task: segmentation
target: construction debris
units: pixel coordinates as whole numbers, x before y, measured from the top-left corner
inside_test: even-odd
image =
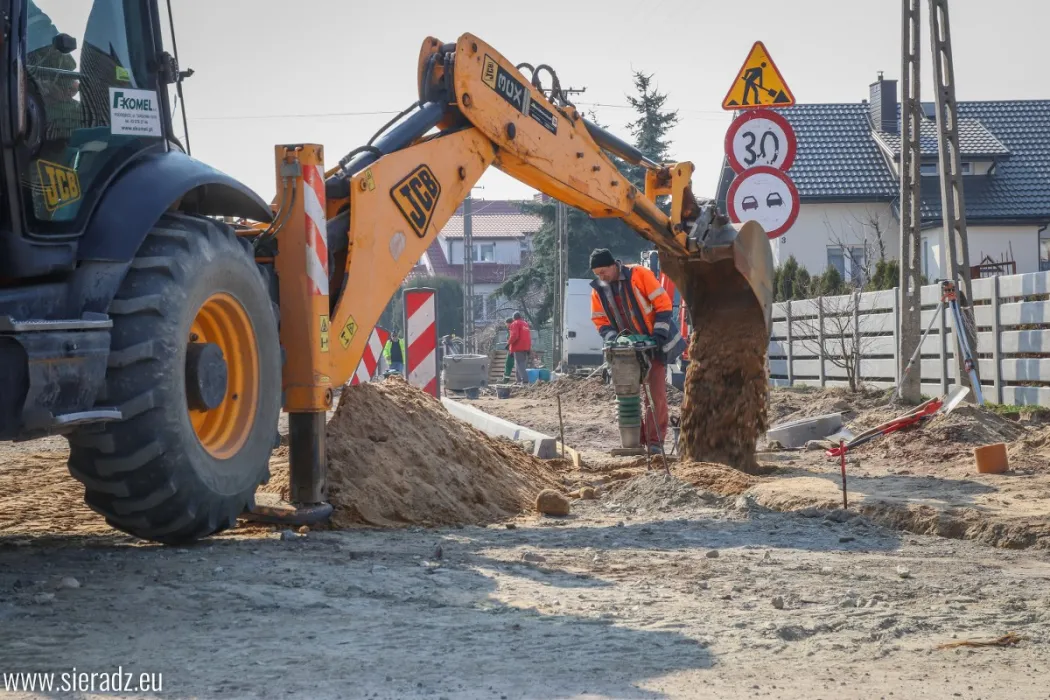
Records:
[[[1015,646],[1028,638],[1012,632],[1007,634],[992,640],[963,640],[941,644],[936,647],[938,649],[945,649],[961,647],[984,647],[995,646],[1000,647]]]

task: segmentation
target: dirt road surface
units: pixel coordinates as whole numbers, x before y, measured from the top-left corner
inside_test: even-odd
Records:
[[[797,464],[717,493],[690,485],[697,477],[677,466],[681,479],[655,474],[609,479],[631,470],[597,467],[561,478],[600,484],[597,500],[575,500],[566,519],[526,514],[483,526],[315,531],[302,535],[246,525],[191,547],[171,548],[141,543],[115,533],[82,504],[79,486],[66,474],[61,441],[0,452],[0,672],[162,672],[164,698],[756,698],[1050,698],[1050,551],[1035,544],[1019,549],[901,531],[856,512],[798,506],[782,512],[763,506],[760,487],[791,479]],[[1022,637],[1014,645],[940,648],[947,643],[996,640],[1011,632]],[[0,697],[33,698],[49,695],[6,691]],[[156,697],[131,691],[119,697]]]
[[[965,404],[950,415],[938,417],[920,429],[879,438],[847,454],[848,503],[885,525],[917,533],[969,539],[1007,548],[1050,548],[1050,421],[1045,410],[1006,417]],[[757,455],[768,474],[753,485],[748,494],[762,505],[780,511],[833,508],[843,503],[839,460],[826,457],[823,448],[812,451],[766,449]],[[594,380],[568,382],[560,389],[566,425],[566,443],[581,450],[585,462],[602,465],[616,464],[608,456],[609,449],[619,446],[614,399],[610,388]],[[834,412],[841,413],[844,425],[856,434],[900,414],[902,409],[889,407],[883,392],[852,394],[839,390],[772,390],[769,421],[773,424]],[[557,435],[556,383],[523,390],[507,400],[486,396],[471,402],[483,410],[552,435]],[[1005,474],[977,474],[973,460],[973,447],[1001,441],[1007,444],[1011,469]],[[680,410],[680,393],[668,392],[671,414]],[[673,450],[670,437],[665,449]]]

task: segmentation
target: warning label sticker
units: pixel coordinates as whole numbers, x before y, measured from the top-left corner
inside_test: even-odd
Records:
[[[320,315],[320,351],[325,353],[329,352],[330,326],[329,315]]]

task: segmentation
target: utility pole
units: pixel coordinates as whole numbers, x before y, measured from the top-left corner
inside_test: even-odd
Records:
[[[964,320],[965,331],[973,356],[977,356],[975,324],[973,316],[973,300],[964,199],[961,175],[958,127],[958,110],[955,94],[955,84],[947,0],[929,0],[930,14],[930,30],[938,130],[938,143],[944,236],[944,246],[948,263],[948,277],[966,297],[958,304]],[[963,366],[962,354],[956,349],[955,380],[958,385],[968,380],[968,375]],[[976,392],[972,391],[969,396],[974,397]]]
[[[556,266],[553,295],[554,311],[553,315],[554,335],[552,339],[552,367],[556,369],[560,361],[564,359],[564,343],[565,331],[564,306],[566,298],[565,291],[567,280],[568,256],[568,241],[567,208],[563,201],[556,200],[555,218]],[[553,87],[542,91],[550,98],[566,102],[568,95],[583,94],[587,88],[559,88],[555,96]]]
[[[469,191],[463,202],[463,296],[463,353],[472,353],[474,346],[474,311],[473,307],[474,295],[474,288],[472,264],[473,260],[472,223],[472,193]]]
[[[921,258],[921,173],[920,126],[923,118],[920,97],[921,0],[902,0],[901,137],[900,175],[900,212],[899,287],[900,293],[898,373],[901,377],[900,398],[907,403],[918,403],[921,398],[921,373],[917,366],[904,378],[904,371],[920,340],[921,310],[920,262]]]
[[[555,214],[556,251],[557,249],[554,298],[555,308],[555,332],[553,354],[553,365],[556,369],[558,362],[564,359],[565,315],[564,310],[568,260],[568,247],[567,206],[562,202],[557,200]]]

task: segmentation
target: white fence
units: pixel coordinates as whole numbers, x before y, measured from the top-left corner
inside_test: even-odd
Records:
[[[900,302],[897,288],[890,290],[776,303],[772,312],[773,324],[769,349],[770,380],[773,385],[848,386],[847,362],[842,359],[859,347],[859,377],[864,386],[882,388],[895,386],[899,378],[898,345],[897,339]],[[973,279],[974,313],[977,329],[978,369],[985,401],[1002,404],[1050,406],[1050,272]],[[944,394],[956,380],[955,342],[950,313],[946,308],[935,322],[911,371],[921,373],[922,393],[929,396]],[[923,286],[920,333],[924,332],[941,305],[939,284]]]

